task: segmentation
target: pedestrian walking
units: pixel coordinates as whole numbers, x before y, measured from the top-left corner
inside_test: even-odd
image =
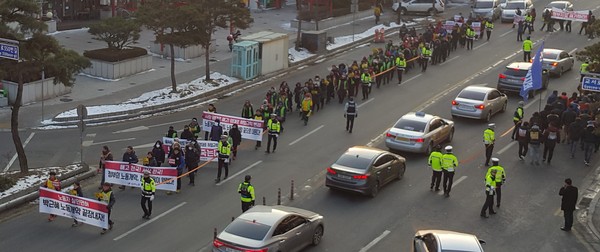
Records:
[[[83,194],[81,186],[79,181],[75,181],[72,187],[69,191],[69,194],[74,196],[83,197]],[[73,222],[72,227],[76,227],[79,226],[80,223],[78,222],[76,218],[73,218],[74,224]]]
[[[103,146],[100,157],[99,167],[102,175],[100,185],[98,189],[101,189],[102,185],[105,181],[105,172],[106,174],[105,166],[105,162],[108,161],[113,161],[114,159],[112,154],[108,146]]]
[[[242,109],[241,116],[243,118],[252,119],[254,116],[254,110],[252,105],[250,101],[248,100],[246,100],[244,104]]]
[[[245,212],[253,206],[254,206],[255,202],[255,191],[253,185],[249,182],[251,182],[251,177],[250,175],[246,175],[243,182],[238,186],[238,192],[241,196],[241,204],[242,212]]]
[[[528,140],[529,144],[529,148],[531,156],[531,165],[538,165],[540,164],[539,159],[540,161],[540,145],[542,142],[542,134],[540,129],[538,125],[534,124],[529,131]]]
[[[255,114],[254,116],[254,120],[263,121],[264,121],[263,114],[262,110],[260,108],[258,109],[257,109]],[[257,140],[255,146],[255,150],[256,150],[261,147],[261,140]],[[263,130],[267,129],[266,128],[266,124],[263,124]],[[260,137],[262,140],[262,135]]]
[[[162,141],[159,140],[155,142],[155,144],[152,149],[153,157],[155,158],[156,162],[156,166],[158,167],[162,166],[163,163],[165,163],[165,158],[166,154],[163,148],[163,144]]]
[[[524,62],[529,62],[531,59],[531,51],[533,46],[533,42],[530,40],[530,36],[529,35],[525,41],[524,40],[522,46],[524,54]]]
[[[180,193],[181,187],[181,175],[183,174],[183,170],[185,166],[185,161],[181,147],[176,147],[174,148],[173,148],[168,160],[170,166],[172,167],[176,167],[177,173],[177,178],[176,193]],[[170,190],[166,193],[171,196],[171,194]]]
[[[427,70],[427,66],[429,61],[431,57],[432,52],[428,45],[426,45],[422,47],[421,52],[421,60],[422,72],[424,72]]]
[[[219,141],[220,138],[223,134],[223,128],[220,124],[220,119],[215,119],[214,123],[211,127],[210,134],[210,140],[213,141]]]
[[[301,113],[302,119],[304,123],[304,126],[306,126],[311,115],[312,111],[313,101],[312,101],[310,93],[305,93],[305,95],[301,105]]]
[[[529,133],[529,122],[524,121],[521,125],[520,125],[518,130],[517,131],[517,136],[516,138],[518,142],[519,146],[518,151],[518,156],[520,160],[524,160],[524,157],[526,157],[528,151],[529,139],[528,137]]]
[[[430,154],[428,160],[428,165],[432,170],[432,175],[431,179],[430,190],[434,190],[434,184],[435,186],[435,191],[440,191],[439,187],[441,182],[442,176],[443,167],[442,163],[443,155],[441,152],[441,146],[437,145],[433,148],[433,150]]]
[[[376,6],[374,9],[375,22],[376,26],[380,20],[380,16],[382,11],[379,6]]]
[[[524,108],[524,103],[523,101],[519,101],[518,104],[518,106],[513,115],[513,121],[514,127],[513,131],[511,135],[511,139],[514,140],[516,139],[517,132],[520,127],[521,123],[522,124],[524,116],[524,111],[523,106]]]
[[[149,170],[144,170],[142,179],[141,180],[141,188],[142,192],[141,197],[141,206],[144,213],[142,217],[144,219],[150,219],[152,211],[152,203],[154,199],[155,195],[156,187],[154,179],[150,175]]]
[[[266,153],[271,153],[270,148],[272,140],[273,142],[273,148],[272,152],[274,153],[276,150],[278,137],[281,131],[281,124],[277,118],[273,113],[270,118],[267,125],[268,133],[268,140]]]
[[[586,125],[586,130],[583,132],[582,139],[583,144],[584,148],[584,164],[588,167],[593,153],[594,153],[595,145],[597,141],[597,138],[594,133],[595,127],[593,123],[588,123],[587,127]]]
[[[346,130],[350,133],[352,133],[354,123],[354,119],[357,118],[357,106],[355,102],[353,97],[349,97],[349,101],[345,104],[345,110],[344,116],[346,119]]]
[[[496,204],[496,208],[500,208],[501,203],[502,189],[502,185],[505,183],[506,179],[506,173],[503,167],[499,165],[499,159],[495,157],[491,159],[492,163],[492,167],[488,168],[487,173],[488,175],[495,171],[495,186]]]
[[[568,139],[568,143],[570,146],[570,158],[574,160],[576,150],[580,141],[585,130],[584,126],[583,128],[583,123],[580,117],[577,117],[573,123],[569,124],[567,134]]]
[[[125,162],[129,164],[136,164],[140,161],[139,160],[132,146],[127,146],[126,151],[123,155],[122,158],[122,162]],[[123,190],[127,187],[125,185],[121,185],[120,187],[119,185],[119,189]]]
[[[557,143],[560,143],[561,136],[560,131],[556,125],[555,123],[549,123],[549,127],[544,130],[543,138],[544,144],[543,157],[542,162],[546,162],[550,165],[553,155],[554,149]]]
[[[573,214],[576,207],[578,196],[578,188],[572,185],[572,179],[568,178],[564,180],[565,184],[560,188],[559,192],[559,196],[562,196],[561,205],[561,210],[563,210],[564,220],[564,226],[559,229],[566,231],[570,231],[572,227],[573,223]]]
[[[221,174],[224,167],[225,170],[224,179],[227,179],[228,175],[228,171],[229,159],[231,151],[231,147],[227,141],[228,137],[228,136],[224,135],[222,136],[221,137],[221,141],[219,141],[218,146],[218,170],[217,177],[215,180],[216,183],[219,183],[221,180]]]
[[[187,168],[189,181],[188,185],[193,186],[195,186],[195,180],[196,170],[194,170],[198,167],[200,159],[200,149],[196,149],[196,148],[193,144],[189,143],[186,148],[185,155],[184,154],[185,164]]]
[[[178,136],[177,131],[175,131],[173,126],[169,126],[168,133],[167,131],[166,137],[171,138],[177,138]]]
[[[473,43],[475,39],[476,34],[472,27],[468,25],[467,24],[466,33],[466,39],[467,37],[466,44],[467,50],[472,50],[473,48]]]
[[[146,166],[155,167],[157,166],[157,164],[156,160],[153,155],[153,152],[151,151],[149,151],[145,157],[144,157],[142,161],[142,165]]]
[[[486,41],[490,41],[489,40],[491,36],[491,34],[494,28],[494,26],[493,22],[488,19],[488,20],[485,24],[486,35],[487,37]]]
[[[517,41],[523,41],[523,40],[522,36],[525,31],[525,29],[524,22],[521,20],[518,21],[517,32]]]
[[[367,69],[364,69],[362,74],[361,75],[362,96],[362,100],[364,100],[368,99],[369,91],[370,86],[371,88],[372,82],[371,76]]]
[[[241,143],[242,139],[241,132],[239,129],[237,124],[233,124],[229,132],[229,134],[232,140],[232,155],[233,153],[232,159],[235,160],[236,160],[237,156],[238,147]]]
[[[493,152],[495,141],[495,131],[494,133],[495,124],[493,123],[489,123],[487,129],[484,130],[483,136],[483,140],[485,148],[485,158],[486,156],[485,162],[485,166],[489,166],[489,162],[491,158],[491,156]]]
[[[497,172],[496,170],[492,170],[489,174],[486,174],[485,181],[485,187],[486,199],[481,211],[480,216],[486,218],[490,218],[488,217],[490,216],[486,215],[486,211],[488,211],[490,215],[495,214],[497,214],[496,213],[493,208],[494,195],[495,193],[496,180],[495,175],[496,177]]]
[[[396,69],[398,77],[398,84],[401,84],[404,71],[405,71],[406,65],[406,60],[403,53],[399,53],[399,54],[395,61]]]
[[[446,146],[445,149],[446,153],[442,157],[443,180],[443,185],[444,193],[445,197],[449,197],[450,192],[452,187],[454,174],[455,174],[455,170],[458,165],[458,160],[452,152],[454,148],[451,146]]]
[[[106,206],[108,213],[108,222],[109,226],[108,230],[112,230],[113,228],[114,223],[111,218],[111,215],[112,209],[116,201],[114,194],[111,189],[111,184],[107,182],[105,182],[102,187],[101,193],[100,191],[97,195],[97,196],[98,201],[106,202],[107,206]],[[102,235],[106,233],[107,233],[107,229],[103,228],[101,232]]]
[[[217,110],[213,103],[209,104],[207,109],[206,112],[215,113],[217,113]],[[209,133],[209,131],[205,131],[205,136],[204,140],[208,140],[209,138],[210,131]]]

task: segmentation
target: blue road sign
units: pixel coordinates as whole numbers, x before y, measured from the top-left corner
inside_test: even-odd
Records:
[[[19,45],[17,44],[0,41],[0,58],[4,58],[14,60],[19,60]]]
[[[600,92],[600,78],[590,77],[584,77],[582,81],[582,88],[583,90]]]

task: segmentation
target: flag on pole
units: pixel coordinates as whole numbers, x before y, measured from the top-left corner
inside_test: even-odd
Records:
[[[531,67],[528,71],[520,91],[520,95],[523,97],[524,101],[528,101],[528,95],[530,90],[538,90],[542,88],[542,65],[543,57],[542,53],[544,46],[544,41],[542,41],[542,45],[538,49],[536,53],[533,58]]]

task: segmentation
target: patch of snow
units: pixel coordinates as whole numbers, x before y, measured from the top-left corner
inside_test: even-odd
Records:
[[[151,53],[148,49],[148,54],[152,56],[157,57],[164,59],[169,59],[171,58],[165,55],[159,54],[152,52]],[[182,58],[175,58],[175,61],[180,62],[188,62],[191,60],[187,60]]]
[[[198,96],[205,92],[213,90],[220,87],[226,86],[239,81],[239,79],[221,74],[217,72],[212,72],[210,76],[213,82],[205,82],[205,75],[188,83],[178,85],[177,88],[179,92],[177,93],[170,93],[172,89],[170,86],[162,89],[148,92],[143,94],[137,98],[133,98],[123,103],[119,104],[88,106],[88,115],[98,115],[119,112],[124,112],[145,107],[165,104],[192,97]],[[56,118],[60,118],[73,117],[77,115],[76,109],[73,109],[63,112],[56,116]]]
[[[393,28],[399,27],[403,24],[410,26],[417,24],[413,22],[407,22],[400,25],[395,23],[396,22],[391,22],[389,26],[385,26],[382,24],[374,26],[364,32],[352,35],[342,36],[334,38],[334,44],[327,44],[327,50],[331,50],[336,49],[345,45],[350,44],[357,40],[358,40],[375,35],[375,30],[378,30],[382,28],[386,30]]]
[[[279,26],[285,30],[292,31],[297,31],[297,29],[296,28],[292,28],[291,26],[291,22],[286,22],[288,23],[283,23]]]
[[[68,30],[52,32],[53,33],[50,33],[46,34],[51,36],[60,34],[65,33],[69,33],[84,32],[88,32],[89,28],[85,27],[84,28]]]
[[[35,186],[40,186],[49,176],[49,172],[53,170],[57,173],[57,176],[79,169],[82,165],[77,164],[64,167],[49,167],[37,169],[32,169],[29,171],[33,174],[19,178],[15,184],[10,188],[0,193],[0,199],[13,195],[19,192]],[[13,171],[5,173],[0,173],[0,176],[10,175],[18,173],[18,171]]]
[[[295,48],[289,48],[288,52],[291,57],[290,62],[294,63],[314,56],[317,54],[310,53],[307,49],[303,48],[300,48],[300,51],[296,51]]]
[[[77,75],[84,76],[90,78],[99,80],[104,81],[112,82],[116,82],[121,80],[121,78],[117,79],[109,79],[97,76],[90,75],[82,72]]]

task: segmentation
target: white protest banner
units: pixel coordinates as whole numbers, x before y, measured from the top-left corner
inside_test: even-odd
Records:
[[[216,162],[219,160],[215,158],[218,156],[218,142],[214,141],[197,140],[197,142],[200,147],[201,152],[200,155],[200,161],[207,161],[211,160],[212,162]],[[167,156],[170,151],[170,146],[175,142],[174,138],[163,137],[163,148]],[[189,141],[184,139],[178,139],[178,143],[179,142],[183,148],[187,145]]]
[[[454,25],[455,25],[455,21],[454,21],[449,20],[445,22],[444,27],[446,30],[448,34],[452,33]]]
[[[137,164],[129,164],[125,162],[111,161],[105,161],[105,181],[109,183],[135,187],[141,187],[141,181],[144,171],[149,171],[156,184],[156,190],[176,191],[176,182],[177,172],[176,167],[149,167]],[[170,180],[170,182],[162,184],[159,183]]]
[[[204,111],[202,115],[202,129],[205,131],[210,132],[212,126],[215,122],[216,118],[220,120],[220,124],[223,128],[224,131],[230,131],[232,124],[237,124],[240,131],[243,139],[253,140],[258,141],[262,141],[262,136],[264,124],[264,121],[243,118],[208,112]]]
[[[481,32],[481,22],[472,22],[471,26],[476,34],[478,35],[476,36],[479,36]]]
[[[589,19],[589,12],[588,10],[578,11],[571,11],[563,10],[553,7],[552,10],[552,16],[551,14],[552,19],[566,20],[575,21],[587,22]]]
[[[518,21],[523,21],[524,23],[525,19],[525,16],[523,16],[515,15],[514,17],[513,24],[517,24],[520,22]]]
[[[58,191],[45,188],[40,188],[39,193],[39,213],[46,213],[64,217],[71,218],[83,223],[104,228],[108,228],[108,213],[107,204],[104,202],[71,195]]]

